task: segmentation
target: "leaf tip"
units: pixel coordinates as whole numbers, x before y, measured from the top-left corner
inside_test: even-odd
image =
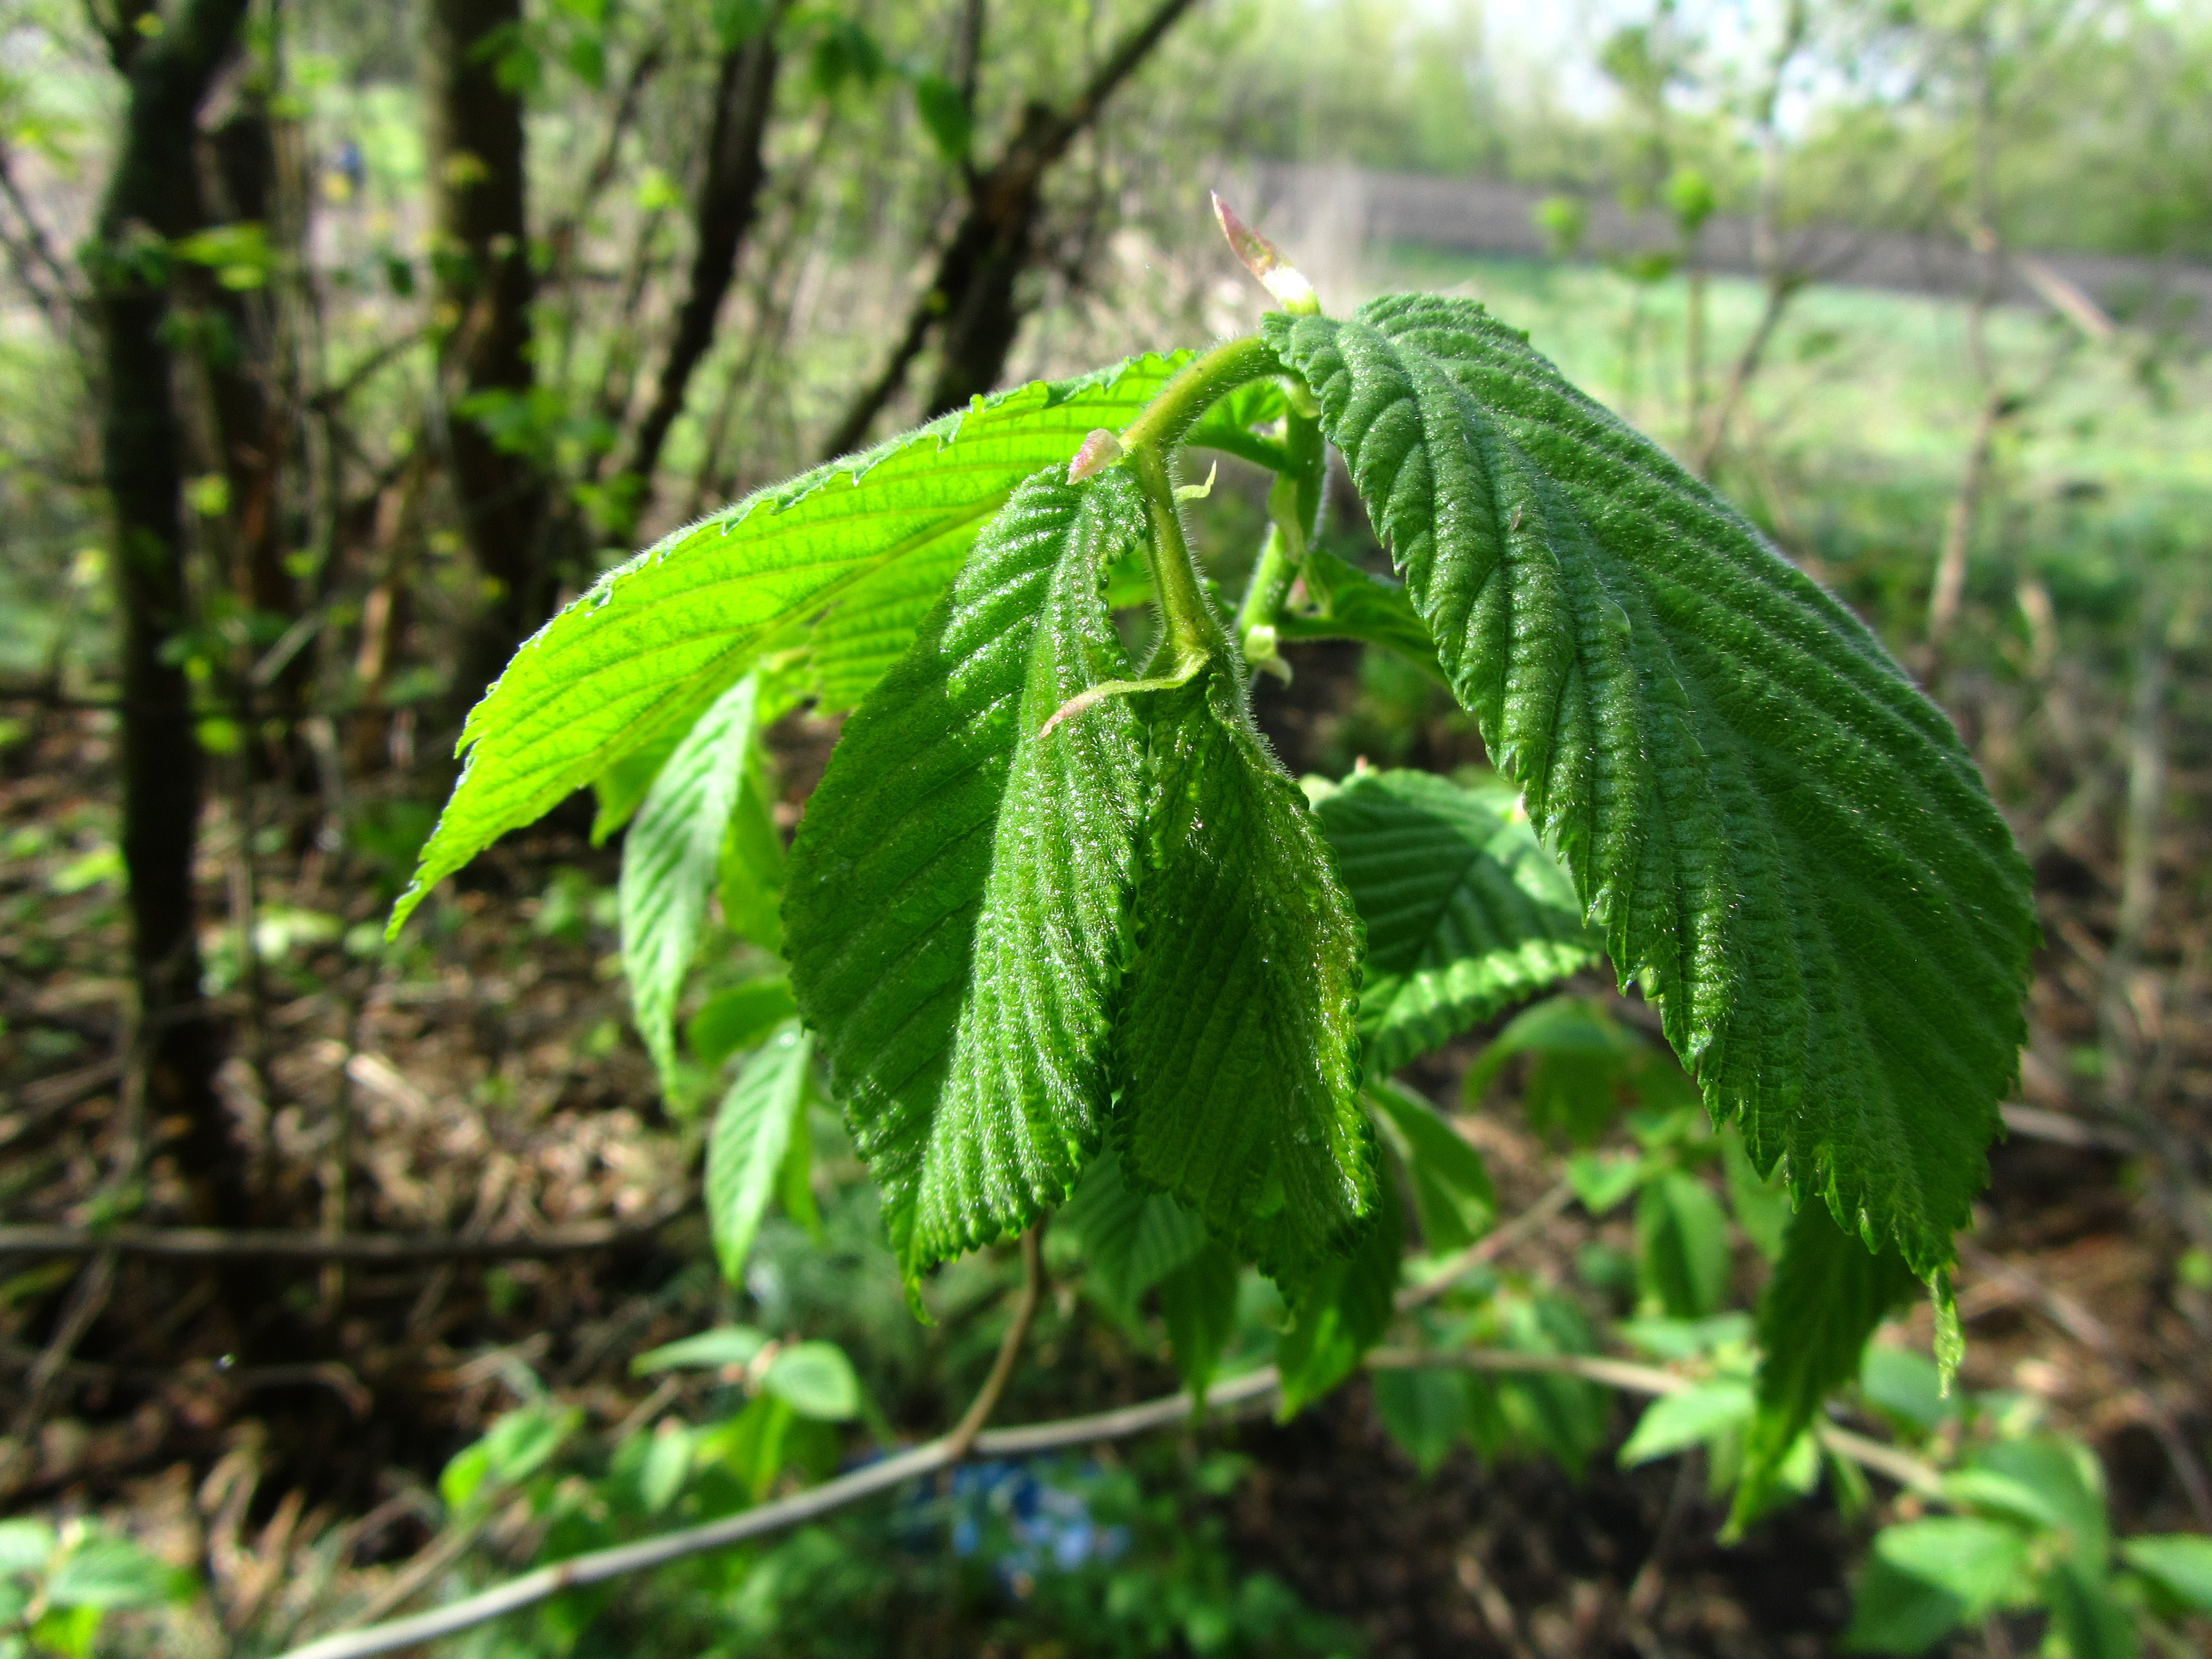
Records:
[[[1210,191],[1212,210],[1224,236],[1236,256],[1287,313],[1295,315],[1318,315],[1320,309],[1318,297],[1310,283],[1286,258],[1273,243],[1244,222],[1218,191]]]

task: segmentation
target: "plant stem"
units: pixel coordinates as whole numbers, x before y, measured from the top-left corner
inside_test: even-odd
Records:
[[[1207,408],[1226,393],[1248,382],[1284,372],[1281,364],[1262,338],[1250,335],[1226,343],[1195,359],[1173,377],[1120,436],[1125,448],[1133,452],[1147,447],[1163,454],[1181,441]]]
[[[1015,1313],[984,1384],[962,1419],[945,1439],[945,1460],[950,1464],[964,1457],[1000,1399],[1041,1303],[1042,1289],[1041,1237],[1042,1221],[1024,1231],[1021,1239],[1024,1279]]]
[[[1174,673],[1185,676],[1224,652],[1227,645],[1218,618],[1206,596],[1183,529],[1164,455],[1159,447],[1149,444],[1132,450],[1129,462],[1144,491],[1153,532],[1147,547],[1152,580],[1162,605]]]
[[[1326,477],[1326,449],[1316,413],[1302,410],[1294,404],[1285,422],[1285,464],[1269,491],[1267,502],[1272,521],[1235,620],[1235,637],[1248,665],[1255,669],[1280,661],[1273,635],[1259,635],[1257,629],[1273,629],[1304,562],[1311,536],[1316,529]]]

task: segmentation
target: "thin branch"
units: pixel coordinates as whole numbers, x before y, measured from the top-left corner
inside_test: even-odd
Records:
[[[1565,1210],[1576,1196],[1571,1183],[1563,1180],[1519,1216],[1443,1263],[1420,1284],[1400,1290],[1395,1304],[1401,1311],[1418,1307],[1441,1296],[1467,1272],[1516,1248],[1540,1231]]]
[[[985,1382],[965,1414],[945,1439],[949,1462],[963,1457],[995,1408],[1006,1388],[1041,1302],[1042,1285],[1041,1244],[1042,1220],[1022,1233],[1021,1244],[1024,1279],[1014,1315]]]
[[[640,1224],[592,1223],[554,1228],[530,1236],[472,1239],[447,1235],[355,1234],[335,1237],[307,1230],[236,1230],[124,1226],[109,1230],[35,1225],[0,1227],[0,1255],[89,1255],[102,1253],[170,1259],[386,1263],[540,1258],[618,1249],[648,1239],[691,1207],[688,1203]]]

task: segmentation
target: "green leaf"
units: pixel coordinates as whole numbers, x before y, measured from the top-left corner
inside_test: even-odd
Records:
[[[1487,1230],[1498,1212],[1495,1194],[1480,1154],[1423,1098],[1392,1081],[1370,1085],[1367,1097],[1376,1105],[1405,1165],[1423,1243],[1432,1253],[1464,1249]]]
[[[967,160],[973,136],[973,120],[966,100],[954,83],[940,74],[928,73],[917,77],[913,87],[917,112],[936,145],[942,159],[949,165],[957,167]]]
[[[1370,301],[1350,321],[1270,314],[1267,338],[1307,382],[1431,632],[1457,696],[1601,921],[1615,967],[1643,982],[1717,1122],[1741,1121],[1756,1166],[1784,1164],[1801,1201],[1816,1194],[1872,1241],[1892,1237],[1919,1274],[1942,1267],[1986,1174],[1984,1156],[2025,1036],[2022,1004],[2037,929],[2027,870],[1958,735],[1848,610],[1785,562],[1723,500],[1568,384],[1525,341],[1466,301],[1398,297]]]
[[[741,1285],[746,1257],[786,1162],[795,1122],[804,1120],[805,1078],[812,1056],[812,1040],[793,1022],[786,1024],[745,1064],[719,1107],[707,1147],[705,1181],[706,1210],[718,1261],[726,1283]]]
[[[1425,1478],[1434,1474],[1469,1426],[1469,1379],[1464,1372],[1449,1367],[1377,1370],[1372,1376],[1371,1386],[1376,1416],[1386,1431]]]
[[[1158,1280],[1158,1306],[1177,1369],[1188,1388],[1202,1399],[1235,1328],[1240,1269],[1234,1255],[1210,1238],[1193,1255]]]
[[[1656,1296],[1669,1316],[1700,1319],[1717,1310],[1726,1297],[1730,1264],[1726,1216],[1718,1201],[1702,1182],[1680,1171],[1670,1171],[1644,1186],[1638,1196],[1636,1220],[1639,1254],[1639,1274],[1648,1291]]]
[[[774,1031],[775,1028],[798,1011],[787,979],[781,976],[744,981],[725,988],[708,997],[684,1024],[685,1041],[696,1059],[708,1067],[718,1066],[731,1054],[758,1045]]]
[[[53,1528],[44,1522],[28,1518],[0,1520],[0,1575],[41,1571],[59,1544]]]
[[[1135,948],[1127,971],[1118,1041],[1124,1073],[1115,1139],[1129,1179],[1175,1194],[1274,1277],[1336,1251],[1376,1202],[1372,1133],[1359,1106],[1357,1024],[1361,932],[1303,793],[1274,762],[1249,722],[1242,675],[1212,666],[1179,690],[1152,694],[1145,865],[1135,902]]]
[[[783,844],[772,814],[773,792],[768,781],[764,759],[757,742],[744,760],[741,781],[719,858],[715,885],[725,925],[736,935],[774,953],[781,953],[782,941],[780,907],[785,860]]]
[[[2014,1525],[1972,1517],[1938,1516],[1893,1525],[1877,1534],[1874,1547],[1877,1557],[1898,1571],[1944,1591],[1959,1601],[1967,1620],[1977,1619],[2001,1607],[2025,1604],[2034,1596],[2028,1535]]]
[[[848,1358],[836,1345],[823,1341],[806,1341],[782,1350],[770,1362],[762,1379],[763,1389],[802,1416],[824,1421],[848,1421],[860,1413],[861,1396],[859,1382]]]
[[[1981,1449],[1974,1457],[1972,1468],[2007,1478],[2033,1492],[2041,1504],[2060,1518],[2060,1534],[2072,1556],[2100,1570],[2110,1551],[2110,1524],[2106,1512],[2102,1470],[2094,1453],[2079,1443],[2048,1433],[1999,1441]]]
[[[2111,1578],[2100,1569],[2070,1559],[2058,1563],[2044,1577],[2041,1598],[2051,1610],[2053,1631],[2063,1643],[2052,1650],[2067,1659],[2138,1659],[2140,1646],[2133,1616],[2115,1594]]]
[[[2212,1614],[2212,1539],[2198,1534],[2167,1534],[2132,1538],[2121,1543],[2120,1553],[2129,1565],[2154,1582],[2170,1596],[2197,1613]]]
[[[694,1448],[693,1435],[672,1419],[664,1419],[653,1437],[637,1477],[641,1499],[647,1513],[657,1514],[666,1509],[679,1494],[690,1474]]]
[[[63,1554],[45,1583],[46,1598],[52,1606],[65,1608],[94,1608],[107,1611],[155,1606],[191,1595],[190,1576],[179,1573],[134,1542],[120,1537],[92,1534]]]
[[[631,820],[672,750],[680,734],[672,732],[644,748],[626,755],[591,781],[597,807],[590,834],[591,845],[599,847]]]
[[[1589,963],[1596,955],[1571,885],[1543,850],[1510,789],[1497,784],[1468,788],[1425,772],[1362,770],[1320,799],[1316,812],[1366,932],[1367,954],[1359,1015],[1367,1074],[1386,1077],[1420,1053],[1440,1046],[1479,1020]]]
[[[1761,1352],[1758,1377],[1758,1414],[1747,1439],[1744,1476],[1738,1488],[1731,1524],[1741,1527],[1767,1505],[1773,1478],[1801,1434],[1815,1420],[1827,1396],[1859,1377],[1868,1342],[1885,1317],[1919,1288],[1912,1273],[1893,1246],[1871,1255],[1859,1239],[1838,1228],[1824,1204],[1812,1201],[1790,1220],[1779,1261],[1759,1302],[1757,1338]]]
[[[630,1367],[633,1376],[643,1376],[671,1369],[699,1368],[719,1370],[731,1366],[750,1366],[769,1340],[763,1333],[750,1327],[730,1326],[714,1328],[647,1351],[633,1358]]]
[[[1085,1288],[1126,1324],[1134,1325],[1141,1297],[1205,1250],[1211,1240],[1202,1220],[1167,1194],[1144,1191],[1127,1183],[1118,1159],[1109,1148],[1095,1159],[1054,1224],[1079,1238],[1085,1255]]]
[[[1641,1187],[1646,1176],[1645,1161],[1637,1153],[1577,1153],[1567,1160],[1565,1176],[1577,1199],[1593,1217],[1602,1217]]]
[[[805,644],[809,629],[877,574],[909,558],[934,559],[949,579],[952,558],[1027,476],[1070,459],[1091,429],[1125,425],[1185,359],[1147,356],[1078,380],[1033,384],[994,395],[912,432],[762,491],[670,537],[604,577],[526,644],[469,717],[460,742],[468,763],[390,924],[395,931],[431,887],[505,832],[529,823],[625,757],[683,727],[765,653]]]
[[[1602,1135],[1618,1115],[1634,1081],[1654,1058],[1642,1036],[1588,998],[1564,994],[1538,1003],[1516,1017],[1477,1057],[1462,1080],[1468,1105],[1479,1104],[1492,1079],[1512,1056],[1525,1053],[1533,1056],[1522,1095],[1522,1105],[1534,1127],[1562,1131],[1574,1144],[1587,1146]]]
[[[1946,1398],[1939,1370],[1926,1356],[1903,1349],[1870,1345],[1864,1352],[1859,1376],[1861,1391],[1866,1401],[1890,1417],[1924,1431],[1933,1431],[1955,1411],[1957,1401]]]
[[[1231,454],[1273,471],[1282,472],[1288,464],[1285,446],[1278,440],[1261,436],[1254,428],[1272,425],[1284,418],[1289,407],[1283,388],[1271,379],[1247,382],[1216,402],[1191,429],[1183,441],[1193,447],[1211,448]]]
[[[720,696],[679,743],[657,776],[625,837],[619,891],[623,966],[637,1025],[666,1084],[675,1065],[673,1018],[676,1006],[705,925],[708,902],[752,738],[758,701],[758,677],[747,675]]]
[[[1717,1380],[1658,1398],[1647,1408],[1618,1455],[1622,1467],[1632,1467],[1719,1439],[1751,1419],[1753,1401],[1750,1388],[1739,1381]]]
[[[1350,1255],[1328,1258],[1285,1283],[1285,1297],[1294,1322],[1278,1344],[1278,1366],[1281,1376],[1279,1415],[1284,1421],[1334,1388],[1357,1369],[1364,1355],[1386,1333],[1393,1316],[1404,1249],[1403,1223],[1392,1188],[1381,1184],[1372,1212],[1356,1237]]]
[[[1854,1588],[1851,1618],[1839,1644],[1844,1651],[1910,1656],[1923,1654],[1966,1620],[1963,1601],[1937,1585],[1898,1569],[1877,1553],[1869,1558]]]
[[[1056,467],[1027,482],[984,535],[908,653],[849,720],[794,840],[787,878],[785,921],[794,992],[808,1024],[820,1032],[855,1141],[884,1193],[886,1222],[908,1280],[934,1262],[1021,1229],[1064,1194],[1102,1136],[1108,1104],[1109,1000],[1121,969],[1125,911],[1134,873],[1141,750],[1128,698],[1108,697],[1041,737],[1045,723],[1077,693],[1127,672],[1098,590],[1108,562],[1146,532],[1142,504],[1125,471],[1071,487]]]
[[[1352,639],[1387,649],[1424,672],[1440,684],[1449,684],[1426,627],[1403,586],[1375,577],[1318,545],[1309,549],[1300,571],[1301,589],[1307,608],[1285,609],[1277,623],[1282,640]]]
[[[1780,1259],[1793,1213],[1786,1176],[1778,1170],[1763,1176],[1753,1165],[1739,1130],[1731,1125],[1719,1133],[1729,1200],[1738,1225],[1759,1254],[1771,1262]]]

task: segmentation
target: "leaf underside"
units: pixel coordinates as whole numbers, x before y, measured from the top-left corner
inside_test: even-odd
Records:
[[[1452,687],[1542,833],[1572,872],[1619,969],[1642,981],[1717,1121],[1740,1120],[1759,1169],[1784,1165],[1801,1200],[1815,1193],[1871,1244],[1893,1238],[1917,1272],[1941,1267],[1985,1176],[1984,1152],[2024,1036],[2022,1000],[2036,927],[2025,866],[1958,737],[1852,615],[1786,562],[1720,497],[1566,383],[1522,338],[1465,301],[1397,296],[1370,302],[1348,321],[1270,315],[1267,337],[1307,382],[1430,631]]]
[[[1071,457],[1090,429],[1125,425],[1171,374],[1182,359],[1146,356],[1077,380],[1025,385],[755,495],[671,536],[605,576],[525,644],[468,718],[460,743],[467,764],[390,924],[395,932],[430,888],[503,833],[531,822],[629,753],[684,726],[762,654],[804,646],[817,622],[831,627],[813,687],[830,703],[857,696],[906,644],[940,586],[981,526],[1025,477]]]
[[[1360,928],[1305,799],[1251,727],[1240,676],[1215,666],[1178,690],[1152,694],[1147,806],[1134,946],[1122,990],[1120,1040],[1121,1093],[1115,1141],[1132,1181],[1173,1194],[1272,1273],[1335,1251],[1371,1206],[1376,1188],[1372,1137],[1357,1097]]]
[[[1039,738],[1050,715],[1085,688],[1128,672],[1100,594],[1103,569],[1146,529],[1141,501],[1125,472],[1071,487],[1055,466],[1025,483],[986,532],[907,654],[853,714],[802,821],[787,872],[785,921],[794,993],[807,1023],[823,1036],[836,1094],[883,1192],[891,1237],[909,1279],[937,1261],[1017,1231],[1063,1196],[1101,1137],[1108,1104],[1109,999],[1118,971],[1135,860],[1141,748],[1127,698],[1109,697]]]
[[[1366,958],[1359,1018],[1365,1072],[1383,1077],[1493,1013],[1589,964],[1596,957],[1596,940],[1584,926],[1572,887],[1543,849],[1510,788],[1494,783],[1468,788],[1426,772],[1359,771],[1317,804],[1317,816],[1366,933]]]

